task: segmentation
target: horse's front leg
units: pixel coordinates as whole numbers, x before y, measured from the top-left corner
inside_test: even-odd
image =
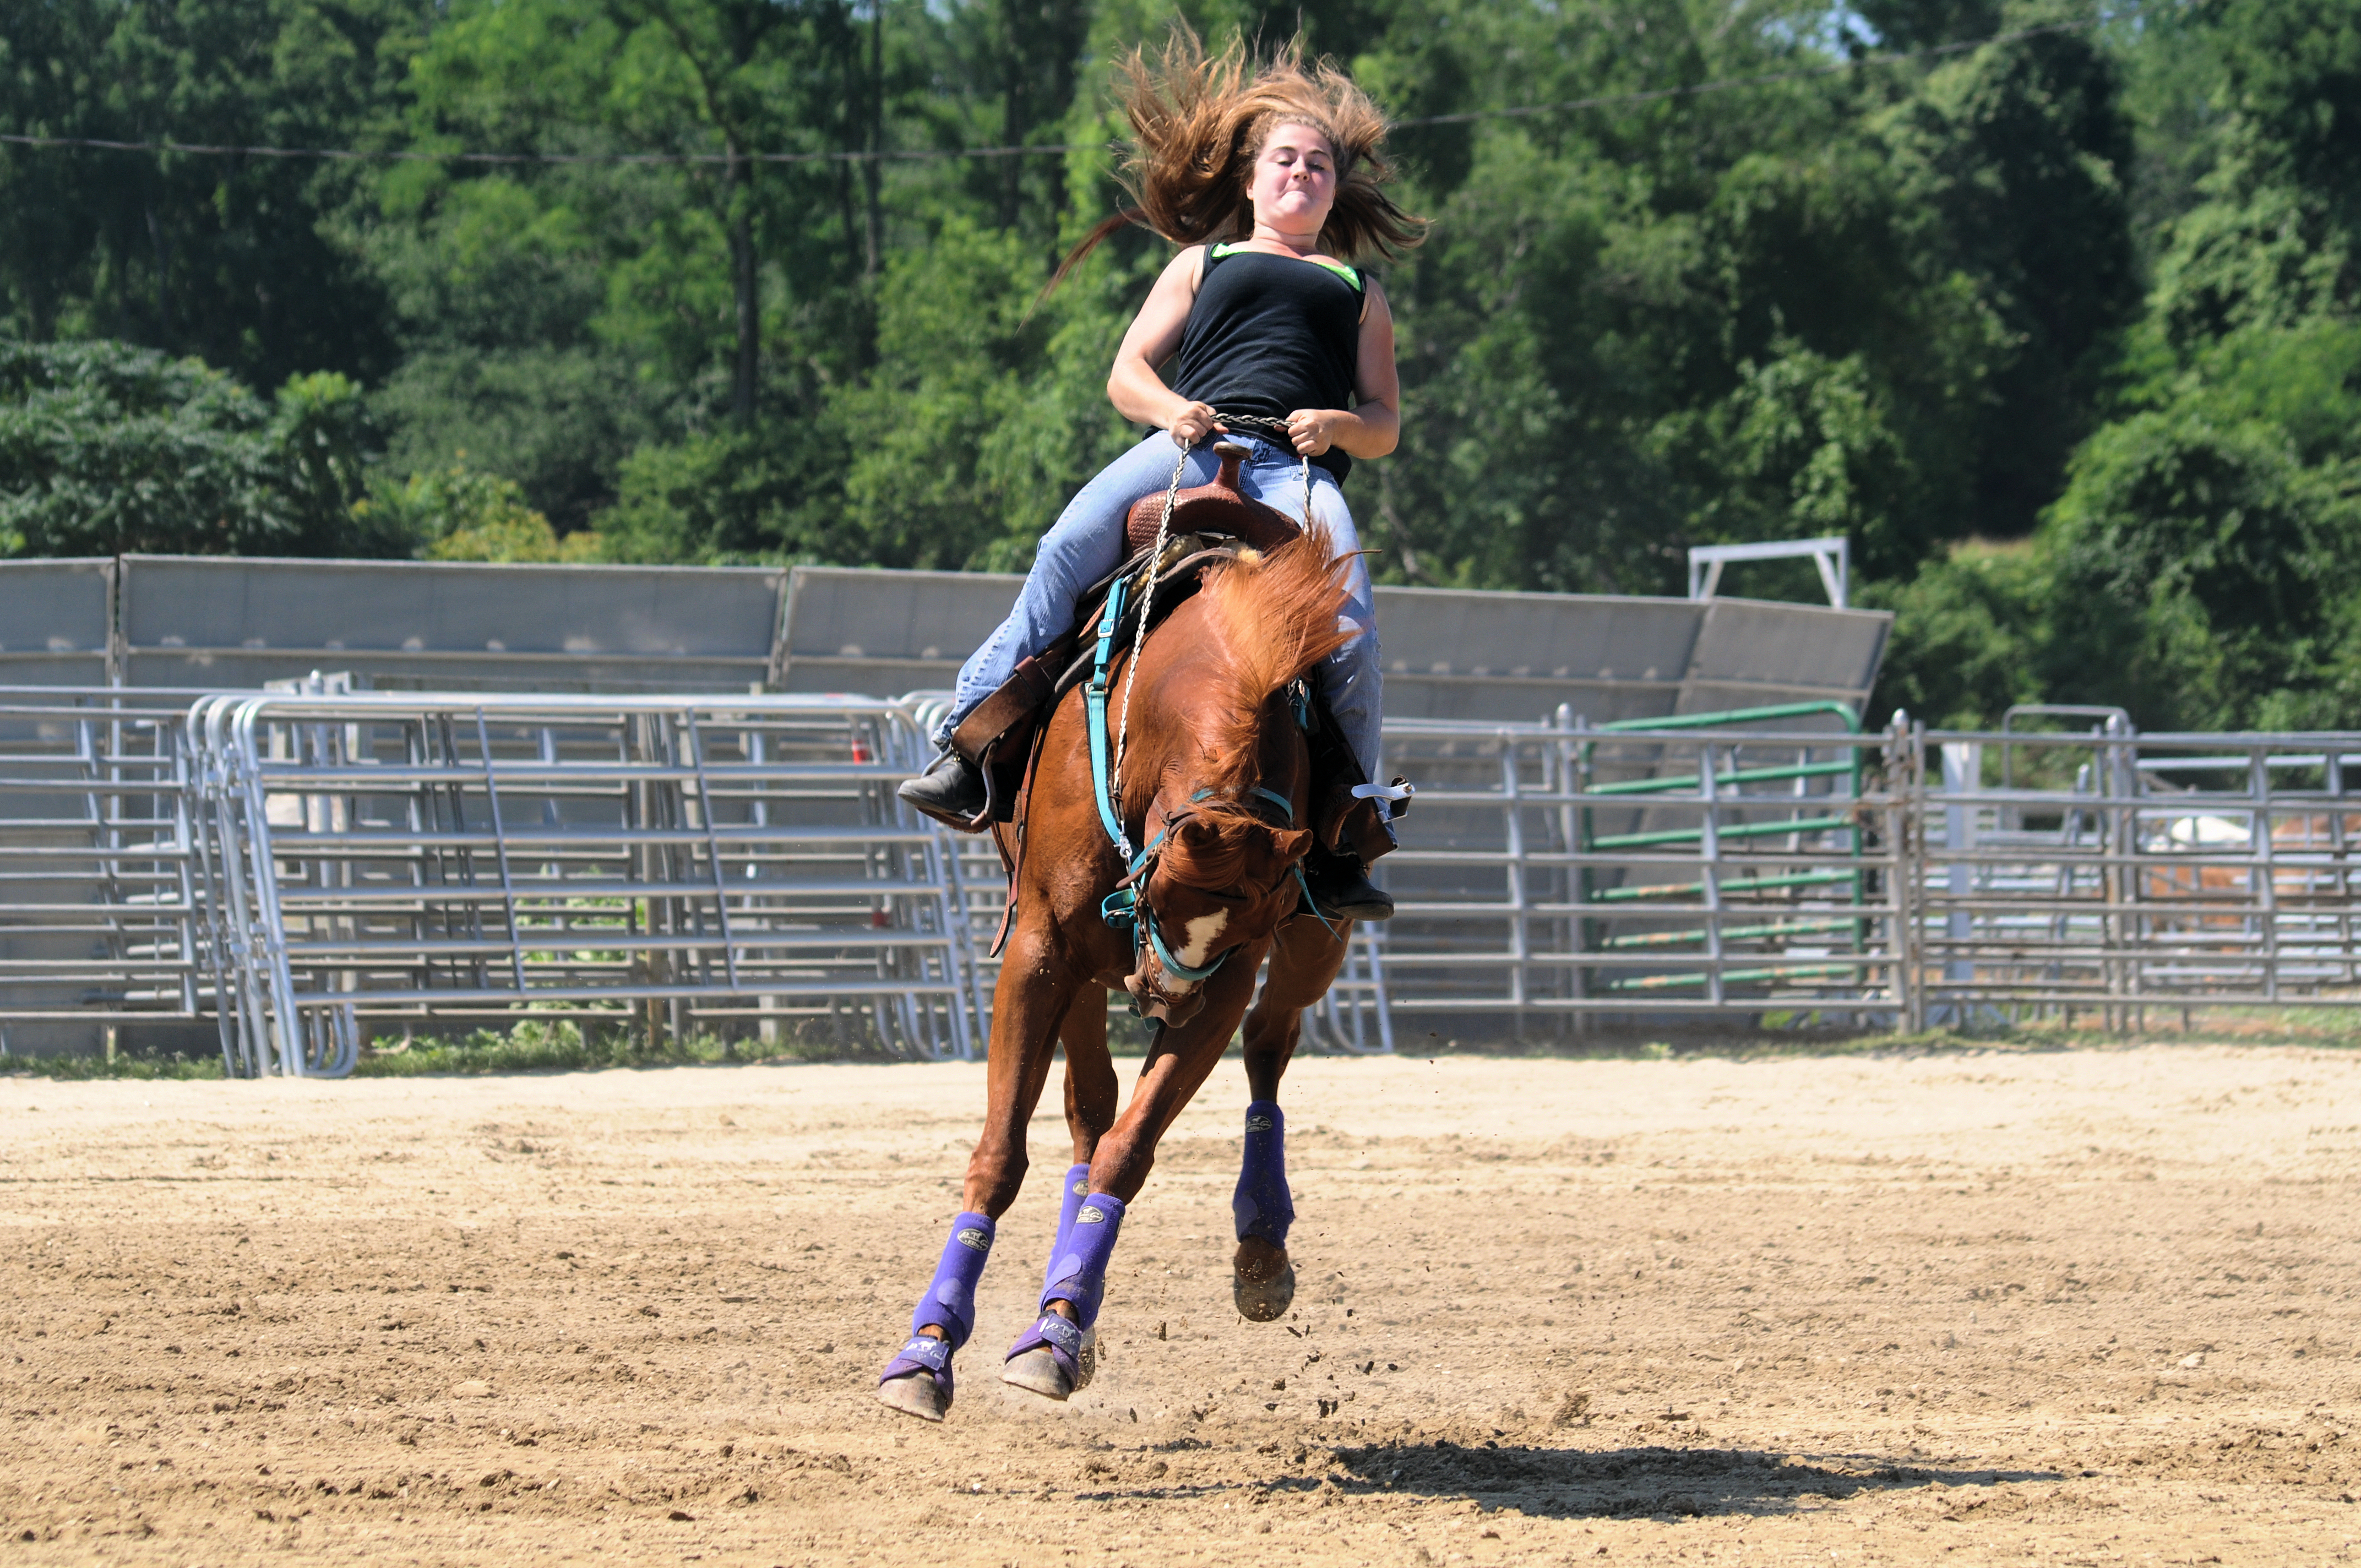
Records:
[[[1088,1195],[1076,1212],[1069,1236],[1055,1249],[1038,1321],[1012,1347],[1003,1376],[1010,1384],[1060,1400],[1088,1383],[1094,1352],[1094,1326],[1104,1294],[1106,1273],[1127,1205],[1144,1186],[1159,1138],[1216,1065],[1250,997],[1260,952],[1242,951],[1205,984],[1205,1003],[1186,1025],[1161,1029],[1148,1054],[1128,1105],[1097,1143],[1088,1171]]]
[[[1241,1174],[1232,1201],[1238,1244],[1234,1258],[1234,1299],[1242,1315],[1253,1321],[1274,1321],[1290,1307],[1297,1281],[1286,1244],[1294,1212],[1284,1164],[1284,1115],[1277,1102],[1279,1082],[1301,1038],[1301,1010],[1319,1002],[1341,970],[1350,935],[1349,923],[1334,928],[1314,918],[1298,916],[1279,927],[1262,994],[1244,1023],[1242,1047],[1251,1101],[1246,1108]]]
[[[996,1222],[1017,1196],[1027,1168],[1026,1128],[1046,1084],[1058,1032],[1081,985],[1060,957],[1045,916],[1021,923],[1012,938],[996,988],[987,1068],[987,1106],[984,1124],[968,1168],[963,1194],[964,1211],[954,1219],[934,1277],[913,1310],[910,1338],[880,1376],[880,1398],[891,1408],[939,1422],[953,1399],[952,1357],[973,1330],[976,1288],[996,1234]]]
[[[1058,1260],[1064,1255],[1078,1212],[1089,1191],[1090,1163],[1098,1143],[1116,1119],[1120,1088],[1106,1045],[1106,992],[1098,985],[1086,981],[1079,985],[1058,1036],[1067,1059],[1064,1087],[1066,1114],[1074,1161],[1062,1178],[1060,1219],[1045,1268],[1044,1289],[1056,1283]]]

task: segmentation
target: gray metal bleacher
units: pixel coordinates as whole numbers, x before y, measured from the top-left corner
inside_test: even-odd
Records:
[[[1797,604],[1378,587],[1376,591],[1389,714],[1413,718],[1531,721],[1564,706],[1595,722],[1812,700],[1866,701],[1891,629],[1890,614]],[[796,566],[788,588],[778,663],[780,690],[879,694],[950,686],[961,659],[1000,621],[1021,579],[1009,576]]]

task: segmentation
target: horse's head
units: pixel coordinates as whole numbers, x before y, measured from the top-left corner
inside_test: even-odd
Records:
[[[1292,872],[1312,844],[1290,797],[1270,786],[1301,775],[1307,751],[1285,690],[1356,634],[1357,625],[1344,616],[1349,559],[1334,555],[1325,533],[1299,538],[1263,555],[1206,569],[1203,589],[1178,609],[1146,653],[1140,776],[1158,778],[1160,790],[1143,824],[1164,833],[1154,858],[1135,874],[1141,941],[1136,972],[1125,981],[1143,1015],[1177,1026],[1204,1007],[1204,983],[1224,955],[1263,943],[1293,910],[1300,889]]]
[[[1175,1027],[1189,1022],[1204,1005],[1203,983],[1226,955],[1267,938],[1294,909],[1298,892],[1293,870],[1312,844],[1311,832],[1278,825],[1233,802],[1207,801],[1177,809],[1165,819],[1165,839],[1137,883],[1141,935],[1137,968],[1125,981],[1142,1015]]]

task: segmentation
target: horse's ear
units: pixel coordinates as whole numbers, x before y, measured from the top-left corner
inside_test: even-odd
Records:
[[[1204,851],[1219,847],[1222,834],[1218,824],[1202,816],[1191,813],[1182,816],[1172,827],[1172,836],[1183,846],[1191,850]]]
[[[1273,850],[1279,857],[1282,864],[1290,865],[1300,861],[1308,853],[1313,843],[1313,836],[1309,830],[1271,828],[1270,833]]]

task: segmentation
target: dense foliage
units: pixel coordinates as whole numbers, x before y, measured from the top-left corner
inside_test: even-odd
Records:
[[[1380,269],[1400,319],[1409,413],[1401,453],[1356,469],[1349,492],[1391,580],[1618,592],[1675,592],[1689,543],[1842,532],[1899,630],[1879,705],[1964,723],[2025,699],[2128,702],[2143,724],[2361,723],[2355,477],[2360,455],[2361,0],[2167,0],[2093,16],[2086,0],[1604,0],[1580,7],[1479,0],[1192,1],[1181,8],[1205,35],[1307,33],[1407,121],[1584,98],[1595,107],[1403,127],[1404,201],[1437,222],[1430,244]],[[1169,27],[1172,12],[1132,0],[55,0],[0,10],[0,129],[23,135],[420,153],[396,161],[0,147],[0,553],[151,549],[642,561],[810,560],[944,567],[1016,566],[1071,489],[1128,437],[1100,390],[1115,341],[1165,252],[1133,232],[1040,300],[1054,258],[1114,204],[1106,61]],[[1078,148],[1039,156],[850,160],[828,155],[1034,145]],[[1765,565],[1730,577],[1734,592],[1803,591],[1809,574]],[[559,154],[583,162],[467,162],[460,150]],[[700,155],[689,164],[603,160],[647,152]]]

